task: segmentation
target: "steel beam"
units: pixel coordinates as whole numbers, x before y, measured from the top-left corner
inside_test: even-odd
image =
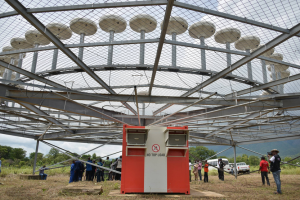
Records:
[[[40,13],[49,12],[68,11],[79,10],[94,9],[92,10],[99,9],[111,8],[126,7],[133,7],[146,6],[165,5],[167,4],[167,0],[155,0],[151,1],[147,0],[149,1],[136,1],[122,2],[104,3],[86,4],[78,5],[60,6],[48,7],[34,8],[28,9],[28,13]],[[2,18],[14,16],[19,14],[18,12],[14,11],[9,11],[11,12],[0,13],[0,18]]]
[[[249,121],[253,120],[253,118],[256,118],[266,114],[270,112],[271,111],[265,111],[267,112],[262,111],[262,112],[253,113],[247,116],[242,118],[244,120],[242,121],[237,121],[229,124],[217,130],[212,132],[205,137],[209,137],[215,135],[216,135],[224,131],[234,128],[235,126],[243,124]]]
[[[65,47],[65,45],[50,31],[33,15],[29,13],[28,12],[27,10],[19,1],[15,0],[6,0],[7,3],[12,7],[20,14],[33,26],[38,30],[47,38],[58,48],[68,57],[81,68],[97,82],[105,88],[108,92],[112,94],[117,94],[98,76],[80,59],[69,49]],[[121,103],[136,115],[136,111],[129,105],[125,102]]]
[[[162,25],[160,37],[158,46],[155,60],[152,74],[150,83],[149,92],[149,96],[151,96],[155,78],[159,62],[163,46],[165,39],[166,34],[168,25],[169,24],[169,20],[171,15],[172,8],[174,3],[174,0],[168,0],[168,1],[164,17],[163,25]]]
[[[65,99],[67,95],[70,101],[77,100],[102,101],[115,101],[120,102],[118,101],[136,102],[135,96],[131,95],[123,95],[93,94],[87,93],[69,94],[62,92],[50,92],[32,91],[28,91],[24,92],[19,90],[7,90],[6,95],[7,97],[27,99],[30,101],[29,99],[53,99],[51,100],[60,99]],[[236,99],[225,99],[217,98],[212,100],[206,98],[200,101],[198,97],[184,97],[162,96],[150,96],[152,97],[141,95],[137,95],[140,103],[158,103],[158,104],[162,103],[183,104],[191,104],[195,105],[194,101],[198,101],[196,105],[205,105],[232,106],[236,105]],[[253,103],[252,106],[257,107],[278,107],[282,104],[273,100],[260,99],[263,101],[261,102]],[[242,99],[237,101],[239,104],[248,103],[253,99]],[[208,96],[215,95],[213,94]]]
[[[247,63],[271,49],[280,44],[299,33],[300,31],[300,24],[297,24],[297,25],[290,29],[289,28],[289,33],[284,33],[280,35],[256,50],[252,52],[250,56],[246,57],[243,58],[234,63],[233,65],[226,68],[210,78],[189,91],[180,96],[185,97],[186,97],[191,95],[203,88],[211,84],[219,79],[223,77]],[[155,111],[154,114],[155,115],[164,110],[172,106],[172,104],[168,104]],[[276,91],[273,92],[277,93]]]
[[[22,74],[30,78],[30,79],[34,79],[38,81],[42,82],[48,85],[50,85],[54,87],[65,89],[66,89],[66,87],[56,83],[52,81],[36,75],[32,73],[17,67],[12,65],[10,65],[7,63],[0,60],[0,65],[8,69],[10,69],[17,72],[18,73]]]
[[[70,128],[59,121],[51,117],[49,117],[49,115],[43,111],[39,109],[33,105],[31,105],[26,103],[20,102],[16,102],[18,103],[24,107],[25,107],[35,113],[40,115],[44,118],[51,123],[55,124],[60,125],[61,128],[68,132],[72,134],[74,134],[74,131],[70,129]]]
[[[245,17],[241,17],[225,13],[214,10],[209,9],[202,7],[196,6],[189,4],[184,3],[176,1],[174,4],[174,6],[203,13],[231,20],[240,22],[264,28],[275,31],[283,33],[289,33],[289,29],[286,29],[272,25],[264,23],[249,19]]]
[[[266,89],[270,89],[270,91],[272,87],[275,86],[283,84],[294,81],[300,79],[300,74],[297,74],[289,77],[274,81],[263,84],[259,86],[252,87],[248,89],[241,90],[237,92],[232,93],[225,96],[226,97],[231,97],[232,95],[236,96],[235,95],[239,96],[244,94],[248,94],[248,93],[257,91]]]

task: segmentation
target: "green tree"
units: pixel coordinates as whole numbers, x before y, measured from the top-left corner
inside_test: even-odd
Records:
[[[260,159],[256,156],[253,155],[249,156],[249,163],[246,163],[250,165],[255,165],[255,166],[259,165],[260,161]]]
[[[96,160],[97,156],[96,157],[96,153],[93,153],[92,158],[92,160]]]
[[[193,163],[196,160],[202,160],[206,159],[211,156],[215,154],[216,154],[216,152],[212,150],[210,150],[206,147],[200,146],[196,146],[198,147],[190,147],[189,150],[189,154],[190,154],[189,158]],[[216,156],[212,157],[214,158],[210,158],[212,159],[216,158]]]
[[[9,155],[11,159],[19,159],[21,160],[25,158],[26,156],[26,151],[24,149],[20,148],[13,148]]]
[[[55,149],[56,148],[51,148],[48,154],[53,157],[54,160],[59,154],[59,150]]]
[[[8,152],[7,148],[4,146],[0,146],[0,157],[3,157],[4,158]]]
[[[35,155],[35,152],[31,152],[33,153],[30,153],[29,158],[30,159],[34,159]],[[42,159],[44,155],[42,154],[44,153],[38,153],[37,158],[38,159]]]

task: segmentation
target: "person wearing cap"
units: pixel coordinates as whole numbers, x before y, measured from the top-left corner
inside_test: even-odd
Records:
[[[281,172],[280,165],[281,159],[279,155],[278,156],[279,151],[277,149],[273,149],[271,152],[272,156],[271,159],[269,154],[268,157],[270,164],[270,168],[272,173],[277,187],[277,191],[273,193],[278,194],[282,194],[281,189],[280,172]]]
[[[261,159],[259,171],[261,171],[262,184],[265,185],[265,178],[267,182],[268,187],[269,186],[270,186],[268,175],[269,167],[269,163],[266,161],[264,156],[262,156]]]
[[[219,163],[219,170],[218,168],[219,172],[219,179],[223,181],[224,181],[224,169],[225,163],[221,160],[223,159],[218,159],[220,160]]]

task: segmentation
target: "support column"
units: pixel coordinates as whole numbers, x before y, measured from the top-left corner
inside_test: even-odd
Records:
[[[206,70],[206,60],[205,49],[201,49],[201,69]],[[205,38],[204,37],[200,37],[200,44],[201,46],[205,46],[205,41],[204,40]]]
[[[107,65],[112,65],[113,50],[113,45],[109,45],[111,46],[108,46],[108,54]],[[112,31],[110,31],[109,42],[112,42],[114,39],[114,31],[110,30]]]
[[[267,83],[267,73],[266,64],[264,60],[261,60],[262,69],[263,81],[265,83]]]
[[[236,146],[235,145],[233,146],[234,152],[234,171],[235,177],[237,180],[237,173],[236,160]]]
[[[248,79],[252,81],[253,79],[252,71],[252,67],[251,62],[248,62],[247,64],[248,78]],[[250,49],[246,49],[246,53],[249,53],[250,55]]]
[[[34,73],[36,72],[36,68],[38,56],[38,52],[36,52],[38,51],[34,52],[33,59],[32,63],[31,72]],[[35,46],[35,48],[38,48],[39,44],[36,43]]]
[[[18,67],[21,68],[22,68],[23,57],[23,53],[20,53],[19,56],[18,63]],[[16,73],[16,80],[20,78],[20,74],[18,73]]]
[[[12,75],[12,71],[13,70],[7,69],[7,79],[10,80],[11,80]],[[14,58],[11,58],[10,63],[10,65],[14,65]]]
[[[276,87],[278,87],[278,91],[281,95],[282,94],[284,93],[283,88],[284,84],[279,85]],[[277,78],[279,81],[282,77],[281,76],[281,72],[279,72],[281,71],[277,72]]]
[[[81,60],[83,60],[83,53],[84,47],[79,47],[78,59],[79,58]],[[85,35],[86,34],[82,33],[80,35],[80,44],[84,43],[84,39]]]
[[[273,64],[269,66],[271,66],[271,72],[273,81],[276,81],[277,79],[277,75]],[[273,89],[277,91],[278,91],[278,86],[273,86]]]
[[[176,54],[176,45],[172,45],[172,66],[175,67],[176,67],[176,59],[177,61]],[[176,41],[176,33],[174,33],[176,32],[172,33],[172,41]]]
[[[145,44],[143,43],[141,44],[140,45],[140,62],[138,62],[142,65],[144,65],[144,61],[145,49]],[[143,29],[141,32],[140,38],[141,40],[145,39],[145,32]]]
[[[53,54],[52,65],[51,69],[54,70],[56,69],[58,56],[58,49],[54,49]]]
[[[226,53],[227,61],[227,67],[230,67],[231,65],[231,54],[230,53]],[[230,50],[230,43],[228,42],[226,42],[226,49],[229,50]],[[231,74],[232,74],[232,72],[228,73]]]
[[[36,166],[37,157],[38,153],[39,144],[39,140],[37,140],[36,147],[35,155],[34,160],[33,172],[33,176],[35,174]]]

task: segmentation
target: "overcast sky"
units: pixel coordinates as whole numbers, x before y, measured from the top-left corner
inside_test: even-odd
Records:
[[[35,152],[36,144],[36,140],[12,136],[0,134],[0,145],[10,146],[16,148],[22,148],[27,151],[27,155],[28,157],[31,152]],[[52,144],[56,145],[69,151],[80,154],[85,152],[100,145],[92,144],[77,143],[69,142],[64,142],[46,141]],[[96,153],[97,156],[105,156],[122,150],[122,146],[112,145],[106,145],[97,149],[88,154],[91,154]],[[46,154],[50,151],[50,147],[40,142],[39,148],[39,152]],[[121,155],[121,153],[119,153],[112,156],[110,157],[115,158]]]

